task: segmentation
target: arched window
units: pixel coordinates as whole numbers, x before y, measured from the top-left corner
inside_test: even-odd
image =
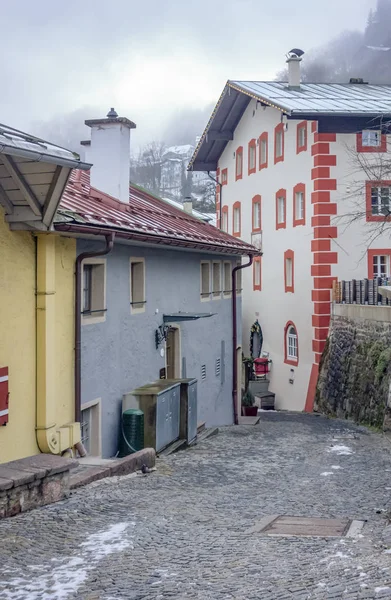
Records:
[[[297,366],[299,359],[299,354],[298,339],[297,330],[293,322],[288,322],[285,328],[285,337],[284,341],[285,357],[285,363],[290,365]]]

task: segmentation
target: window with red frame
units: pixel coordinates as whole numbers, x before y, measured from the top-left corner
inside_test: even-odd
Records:
[[[276,229],[286,228],[286,189],[282,189],[277,192],[276,197]]]
[[[223,206],[222,211],[222,231],[228,233],[229,223],[228,206]]]
[[[239,147],[236,152],[236,158],[235,179],[237,180],[242,179],[243,173],[243,147]]]
[[[268,134],[269,133],[265,132],[260,136],[259,141],[259,170],[263,169],[268,167]]]
[[[307,150],[307,123],[308,122],[304,121],[297,125],[297,140],[296,142],[297,146],[297,154],[298,154]]]
[[[256,141],[257,140],[253,139],[249,142],[248,149],[248,175],[250,175],[256,172]]]
[[[275,129],[275,137],[274,156],[274,160],[275,164],[284,160],[284,124],[280,123]]]
[[[293,194],[293,226],[305,225],[305,185],[301,183],[294,187]]]
[[[262,269],[261,262],[261,257],[256,257],[255,259],[254,257],[253,268],[253,290],[256,291],[261,291],[262,286],[261,279],[261,274],[262,276],[261,269]]]
[[[391,181],[370,181],[366,183],[366,213],[367,221],[377,221],[390,220],[391,216]]]
[[[241,204],[240,202],[236,202],[233,206],[233,236],[238,237],[240,237],[241,233]]]
[[[363,130],[362,132],[357,134],[357,151],[361,153],[370,152],[387,152],[387,135],[382,134],[380,130]]]
[[[262,231],[261,230],[261,197],[260,195],[256,195],[252,200],[252,231],[253,233]]]
[[[368,279],[374,279],[381,278],[383,279],[391,277],[391,249],[384,248],[382,249],[369,249],[367,253],[368,259]]]
[[[284,253],[284,277],[285,293],[294,293],[294,252],[291,250],[289,250]]]
[[[297,366],[299,361],[299,354],[298,337],[297,330],[293,322],[288,322],[285,327],[284,334],[284,351],[285,357],[284,361],[285,363],[293,366]]]
[[[222,185],[227,185],[228,181],[228,169],[226,168],[222,170],[221,175],[221,181]]]

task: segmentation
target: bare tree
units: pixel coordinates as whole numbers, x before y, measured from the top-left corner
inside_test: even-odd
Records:
[[[165,144],[162,142],[150,142],[142,148],[137,156],[131,158],[130,169],[130,182],[137,184],[154,193],[159,194],[161,190],[162,170],[162,160],[165,149]]]

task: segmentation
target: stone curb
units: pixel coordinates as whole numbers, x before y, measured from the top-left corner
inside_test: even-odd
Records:
[[[156,455],[154,448],[147,448],[120,459],[113,459],[112,465],[101,467],[84,467],[82,471],[70,476],[70,489],[72,490],[107,477],[117,476],[121,476],[136,472],[141,469],[143,464],[150,468],[155,467]]]

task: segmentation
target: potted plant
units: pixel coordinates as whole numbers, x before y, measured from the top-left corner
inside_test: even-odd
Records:
[[[242,415],[245,416],[257,416],[258,412],[258,407],[254,405],[255,403],[255,398],[251,391],[247,390],[244,394],[242,398]]]

